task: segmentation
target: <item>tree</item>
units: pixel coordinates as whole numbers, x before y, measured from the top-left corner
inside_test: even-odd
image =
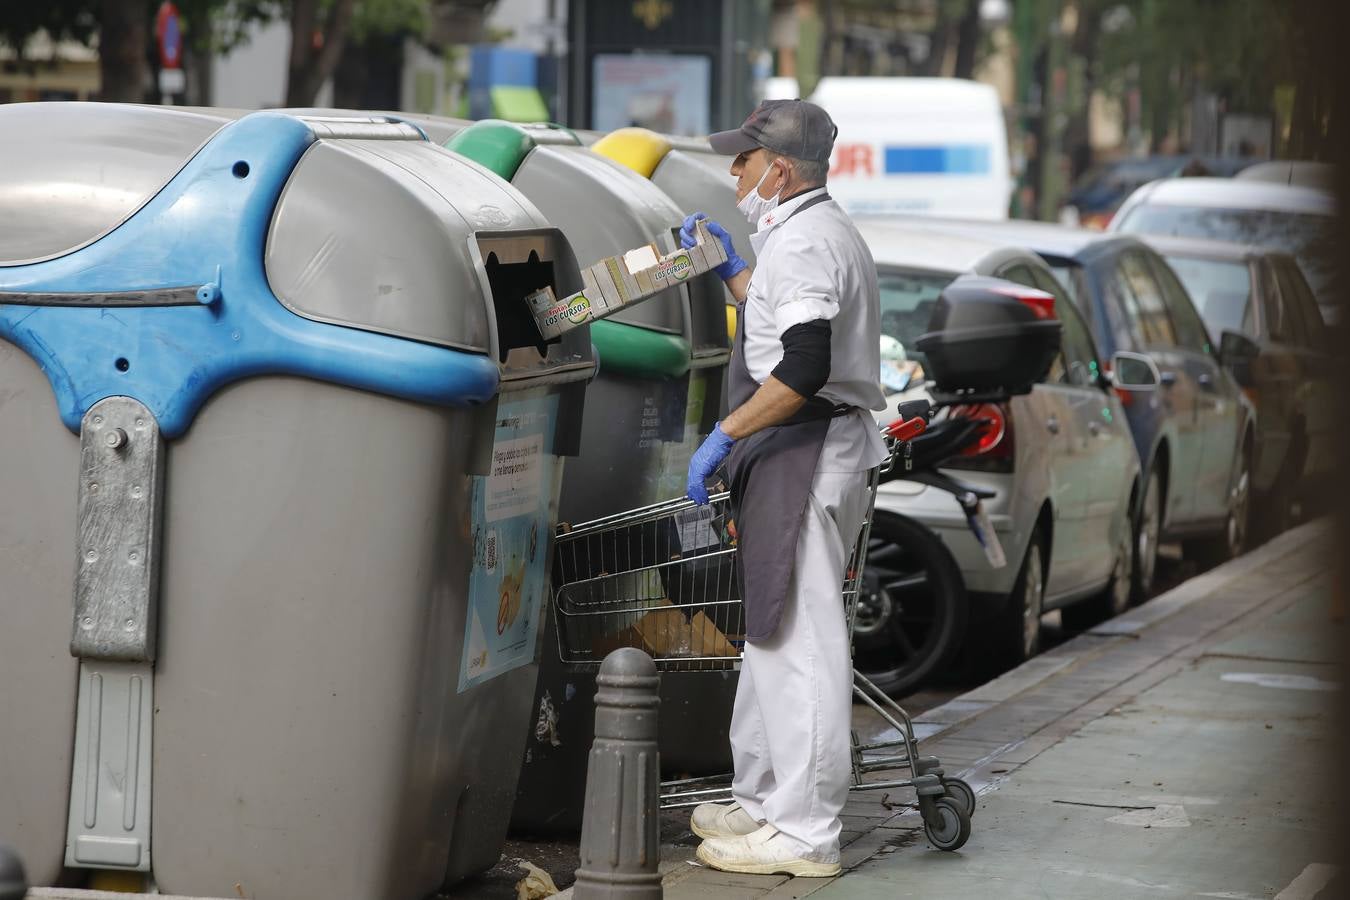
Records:
[[[341,55],[352,18],[355,0],[331,0],[326,9],[321,11],[320,0],[290,0],[291,43],[286,94],[286,106],[311,106],[319,90],[332,74]],[[320,24],[320,12],[324,17]]]
[[[483,18],[497,0],[288,0],[291,25],[291,50],[286,99],[289,106],[311,106],[325,82],[332,77],[349,44],[368,45],[375,54],[388,54],[388,37],[408,34],[425,35],[433,18]]]
[[[76,40],[87,44],[98,31],[97,11],[89,0],[44,0],[44,2],[18,2],[5,4],[0,15],[0,42],[13,48],[21,58],[28,38],[39,31],[45,31],[55,40]]]
[[[147,59],[150,17],[147,13],[145,0],[99,0],[99,42],[100,96],[104,101],[119,102],[144,102],[149,82],[149,69]]]
[[[965,7],[957,26],[957,46],[953,70],[954,78],[973,79],[977,55],[981,45],[982,34],[980,14],[980,0],[966,0]]]
[[[0,40],[22,54],[25,44],[33,34],[44,30],[54,41],[75,40],[89,45],[98,38],[100,64],[101,96],[103,100],[143,102],[149,82],[153,22],[160,0],[30,0],[0,5]],[[182,18],[184,40],[189,50],[218,52],[230,49],[245,38],[250,23],[272,19],[282,11],[282,0],[175,0]]]

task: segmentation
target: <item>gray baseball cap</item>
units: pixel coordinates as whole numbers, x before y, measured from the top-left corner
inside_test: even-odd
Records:
[[[824,109],[812,103],[798,99],[765,100],[752,112],[739,129],[714,133],[708,138],[712,149],[721,155],[736,155],[761,148],[783,155],[803,160],[824,162],[829,160],[838,129]]]

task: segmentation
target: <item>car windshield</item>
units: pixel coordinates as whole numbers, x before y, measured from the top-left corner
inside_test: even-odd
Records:
[[[1216,342],[1225,330],[1241,332],[1249,329],[1244,328],[1250,296],[1250,276],[1246,264],[1238,261],[1226,261],[1169,255],[1167,261],[1185,286],[1210,333],[1211,339]]]
[[[882,333],[900,342],[908,359],[923,365],[923,356],[916,347],[918,337],[927,331],[930,317],[940,293],[954,279],[956,275],[888,269],[880,269],[878,275],[880,292],[881,326]]]
[[[1120,226],[1126,232],[1193,237],[1273,248],[1296,256],[1313,290],[1324,304],[1336,295],[1333,280],[1333,261],[1336,257],[1332,217],[1322,215],[1271,210],[1194,207],[1142,204],[1130,211]]]

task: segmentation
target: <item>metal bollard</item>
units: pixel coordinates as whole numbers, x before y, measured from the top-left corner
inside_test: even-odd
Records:
[[[651,657],[636,648],[622,648],[607,655],[601,666],[597,679],[595,739],[589,757],[579,865],[573,895],[578,900],[660,898],[658,794],[659,782],[657,727],[659,674]]]
[[[21,862],[16,852],[8,845],[0,842],[0,900],[23,900],[27,892],[25,875]]]

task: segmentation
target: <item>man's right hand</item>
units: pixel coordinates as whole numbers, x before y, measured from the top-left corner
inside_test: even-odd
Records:
[[[713,269],[723,281],[727,281],[749,267],[746,261],[737,254],[730,234],[717,222],[708,218],[702,213],[696,213],[686,217],[680,232],[681,245],[685,248],[693,247],[697,242],[695,231],[696,223],[700,220],[706,220],[707,232],[722,243],[728,260]]]

